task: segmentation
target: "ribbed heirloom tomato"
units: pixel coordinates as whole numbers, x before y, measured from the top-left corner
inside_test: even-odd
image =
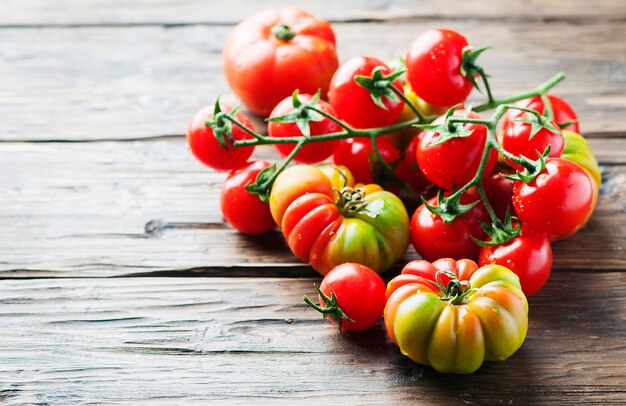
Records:
[[[303,261],[309,262],[314,269],[323,275],[337,265],[347,262],[355,262],[369,267],[378,272],[384,271],[403,256],[409,242],[408,217],[405,207],[398,197],[377,187],[354,188],[349,184],[338,193],[334,189],[330,179],[318,168],[306,165],[297,165],[287,169],[278,176],[274,183],[270,196],[270,209],[276,223],[281,229],[292,252]]]
[[[229,36],[223,50],[223,66],[227,81],[242,102],[254,113],[267,116],[278,102],[290,95],[297,89],[302,93],[315,93],[321,88],[323,97],[327,92],[330,80],[338,65],[335,47],[335,35],[329,22],[317,18],[302,10],[290,7],[260,11],[238,24]]]
[[[521,346],[526,336],[528,324],[528,303],[520,287],[518,277],[507,268],[497,265],[489,265],[478,268],[475,262],[465,259],[457,261],[447,258],[430,263],[426,261],[414,261],[406,265],[401,274],[390,281],[387,287],[387,302],[384,314],[387,333],[404,355],[421,364],[430,365],[439,372],[471,373],[480,367],[484,361],[498,361],[507,359]]]

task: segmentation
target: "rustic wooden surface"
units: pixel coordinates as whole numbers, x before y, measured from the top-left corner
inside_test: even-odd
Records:
[[[175,0],[0,0],[0,404],[78,404],[279,403],[381,404],[385,403],[436,404],[626,404],[626,34],[626,4],[622,0],[535,2],[460,2],[392,0],[331,2],[277,1],[272,2]],[[473,43],[494,46],[483,58],[499,96],[530,88],[562,69],[569,77],[555,92],[569,99],[580,114],[583,129],[601,163],[603,179],[597,210],[589,224],[575,236],[554,245],[554,273],[545,288],[530,300],[530,329],[524,346],[506,363],[488,363],[471,376],[443,375],[409,361],[386,339],[382,326],[363,334],[340,334],[301,303],[302,294],[312,294],[316,273],[290,255],[278,233],[248,238],[228,229],[219,213],[217,195],[225,174],[214,173],[196,163],[186,150],[184,128],[193,111],[220,95],[235,103],[220,71],[220,49],[234,22],[267,5],[299,5],[335,22],[341,60],[366,52],[386,59],[403,53],[410,39],[426,28],[445,25],[464,32]],[[256,155],[274,160],[272,148],[262,148]],[[418,258],[411,248],[404,260]]]

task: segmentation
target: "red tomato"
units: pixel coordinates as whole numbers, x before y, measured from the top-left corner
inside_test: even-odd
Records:
[[[261,234],[275,229],[275,223],[272,217],[268,203],[264,203],[255,195],[248,192],[245,188],[246,185],[255,181],[259,172],[270,165],[268,162],[258,161],[248,163],[248,165],[231,173],[226,180],[221,191],[221,208],[224,218],[230,225],[241,233],[250,234]]]
[[[238,24],[229,36],[223,50],[223,67],[228,83],[239,98],[252,112],[265,116],[269,114],[275,105],[284,98],[292,94],[295,89],[299,89],[301,93],[315,93],[320,89],[325,97],[330,80],[338,65],[335,46],[335,35],[329,22],[318,19],[306,12],[292,7],[260,11]],[[281,25],[285,25],[289,28],[280,32]]]
[[[502,145],[505,150],[517,156],[523,156],[535,160],[538,158],[538,152],[543,153],[549,144],[551,147],[549,157],[560,157],[563,151],[564,145],[564,139],[562,133],[555,133],[545,128],[541,128],[538,132],[531,137],[532,131],[532,124],[521,122],[516,120],[508,121],[503,128],[502,137]],[[507,161],[513,168],[519,171],[523,170],[522,166],[513,162]],[[524,113],[518,119],[527,119],[532,115],[528,113]],[[558,128],[554,122],[555,128]]]
[[[407,79],[413,90],[419,97],[428,103],[437,106],[451,106],[464,102],[474,86],[460,71],[462,63],[462,49],[469,44],[465,37],[454,31],[447,29],[432,29],[421,34],[410,46],[405,59],[407,70]]]
[[[378,274],[366,266],[355,263],[344,263],[333,268],[324,278],[319,288],[329,299],[334,294],[339,307],[351,321],[344,319],[340,320],[339,329],[349,331],[362,331],[368,329],[377,324],[383,314],[386,301],[386,285]],[[320,303],[322,308],[327,307],[320,296]],[[329,319],[335,324],[334,319]]]
[[[416,161],[417,147],[419,143],[419,136],[414,136],[411,140],[406,149],[405,155],[402,161],[400,162],[395,171],[396,176],[402,181],[406,183],[411,190],[418,193],[422,192],[432,184],[424,175],[420,169]]]
[[[514,215],[514,211],[512,202],[514,181],[502,176],[498,173],[494,173],[483,180],[483,187],[487,197],[496,215],[503,221],[508,210],[511,215]]]
[[[450,191],[454,185],[462,186],[471,180],[477,172],[485,145],[487,136],[487,128],[481,125],[471,124],[463,124],[464,128],[472,132],[469,136],[450,139],[438,145],[430,145],[439,139],[440,134],[432,131],[426,131],[420,138],[417,150],[417,163],[426,177],[436,185]],[[488,175],[496,165],[498,156],[496,150],[492,149],[484,172],[484,176]],[[478,114],[470,112],[466,118],[481,118]],[[443,115],[436,120],[434,124],[444,123],[445,119]],[[467,112],[456,110],[454,116],[461,116]]]
[[[382,61],[376,58],[366,56],[352,58],[338,68],[332,78],[328,93],[329,102],[335,109],[340,119],[357,128],[370,128],[388,126],[394,123],[399,118],[405,103],[399,99],[395,102],[384,96],[382,103],[386,106],[386,110],[375,104],[368,91],[354,80],[355,76],[370,76],[375,67],[382,67],[382,74],[387,75],[393,71]],[[397,79],[392,83],[398,90],[403,91],[402,81]]]
[[[517,180],[514,186],[513,203],[516,213],[524,228],[534,232],[547,235],[550,241],[554,241],[565,238],[573,234],[585,224],[591,215],[593,209],[594,189],[593,182],[587,172],[574,162],[559,158],[549,158],[546,163],[546,168],[531,182],[527,184]]]
[[[519,277],[521,286],[523,291],[526,296],[531,296],[537,292],[544,286],[550,275],[552,264],[552,251],[550,243],[546,236],[526,233],[522,230],[520,234],[512,240],[505,244],[501,245],[485,247],[482,248],[479,255],[479,266],[494,264],[500,265],[510,269]]]
[[[365,184],[376,183],[375,177],[371,170],[371,164],[370,155],[374,153],[371,142],[369,138],[350,138],[341,141],[334,152],[333,158],[334,164],[346,166],[353,175],[356,182]],[[377,137],[377,146],[384,161],[390,163],[399,159],[399,153],[390,140],[382,137]]]
[[[487,236],[480,224],[479,219],[489,223],[489,216],[481,202],[468,212],[458,217],[451,223],[445,224],[440,217],[430,212],[423,204],[417,208],[410,221],[411,242],[420,256],[427,261],[433,261],[440,258],[448,258],[460,259],[464,258],[477,259],[480,249],[469,236],[482,240]],[[476,199],[464,194],[461,200],[462,204],[468,204]],[[428,201],[429,205],[437,206],[437,196]]]
[[[213,116],[214,106],[207,106],[197,112],[189,124],[187,131],[187,141],[190,149],[194,156],[201,162],[214,169],[226,171],[236,169],[246,164],[248,159],[253,153],[254,147],[242,147],[234,148],[228,139],[225,139],[228,149],[223,148],[218,142],[211,128],[206,126],[205,122]],[[232,127],[232,135],[235,140],[240,140],[252,138],[253,137],[239,127],[233,124]],[[235,115],[236,119],[250,129],[254,129],[249,119],[243,113],[239,112]],[[222,106],[223,111],[227,112],[232,110],[231,108]]]
[[[574,122],[566,126],[562,129],[579,133],[579,126],[577,114],[569,104],[559,97],[554,95],[548,95],[552,110],[554,121],[556,124],[561,125],[570,122]],[[538,112],[543,115],[546,115],[545,105],[541,97],[538,96],[520,101],[516,103],[517,106],[531,109]],[[506,112],[501,122],[503,127],[507,125],[512,121],[520,118],[525,113],[520,110],[511,109]]]
[[[307,144],[297,153],[294,159],[297,162],[311,164],[320,162],[331,156],[339,144],[339,140],[334,140]],[[302,135],[302,133],[295,123],[286,123],[269,121],[268,126],[268,134],[272,137],[292,137]],[[309,127],[311,136],[333,133],[341,131],[341,127],[330,119],[325,118],[321,121],[309,121]],[[271,118],[285,115],[293,111],[292,97],[290,96],[280,102],[270,114]],[[296,144],[274,144],[275,147],[283,157],[288,156],[294,148]],[[315,106],[321,110],[335,116],[337,116],[332,106],[326,102],[320,100]],[[314,96],[306,94],[300,94],[298,98],[302,104],[308,103]]]

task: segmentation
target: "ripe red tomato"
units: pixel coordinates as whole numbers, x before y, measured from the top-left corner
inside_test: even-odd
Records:
[[[520,181],[515,182],[513,193],[513,204],[519,219],[526,230],[541,234],[546,234],[550,241],[554,241],[565,238],[573,234],[585,224],[591,215],[593,209],[594,189],[593,182],[587,172],[574,162],[559,158],[548,158],[545,169],[534,180],[527,184]]]
[[[364,56],[352,58],[338,68],[331,80],[328,95],[329,102],[335,109],[339,117],[352,126],[358,128],[368,128],[388,126],[394,123],[399,118],[405,103],[400,99],[393,101],[386,97],[381,98],[387,109],[382,108],[374,103],[368,91],[354,80],[355,76],[371,76],[373,70],[377,67],[382,67],[382,74],[387,75],[393,71],[382,61],[376,58]],[[398,90],[403,91],[402,81],[397,79],[392,83]]]
[[[339,324],[339,329],[350,331],[362,331],[370,328],[379,322],[383,314],[386,301],[386,285],[378,274],[366,266],[355,263],[344,263],[333,268],[324,278],[319,288],[329,299],[334,292],[338,306],[351,321],[341,318]],[[320,296],[320,304],[322,308],[327,307]],[[336,324],[331,316],[331,323]]]
[[[242,147],[234,148],[228,139],[225,139],[228,149],[223,148],[218,142],[211,128],[206,126],[204,122],[213,117],[214,106],[206,106],[197,112],[188,125],[187,134],[187,139],[188,145],[192,153],[199,161],[212,168],[218,170],[226,171],[236,169],[246,164],[248,159],[253,153],[254,147]],[[240,140],[252,138],[253,137],[236,125],[232,125],[232,135],[235,140]],[[250,129],[254,129],[249,119],[243,113],[239,112],[235,115],[236,119]],[[229,107],[222,106],[222,110],[226,112],[233,110]]]
[[[255,181],[259,172],[270,165],[270,163],[261,161],[249,162],[245,167],[231,172],[224,184],[221,191],[221,207],[222,213],[225,219],[230,225],[241,233],[250,234],[261,234],[275,229],[275,223],[272,217],[268,203],[264,203],[255,195],[248,192],[245,188],[246,185]]]
[[[292,7],[260,11],[238,24],[229,35],[223,51],[223,67],[228,83],[243,103],[254,113],[267,116],[278,102],[292,94],[295,89],[299,89],[301,93],[315,93],[320,89],[325,97],[330,80],[338,65],[335,46],[335,35],[329,22],[318,19],[306,12]]]
[[[547,95],[551,105],[554,121],[558,125],[573,122],[562,129],[579,133],[579,124],[577,115],[571,106],[565,101],[559,97],[554,95]],[[543,115],[546,115],[545,105],[541,97],[538,96],[520,101],[516,103],[517,106],[531,109],[538,112]],[[503,127],[508,126],[510,122],[520,118],[525,113],[520,110],[511,109],[506,112],[501,122]]]
[[[538,152],[543,153],[549,144],[551,147],[549,157],[560,157],[563,151],[564,145],[564,139],[562,134],[553,132],[545,128],[541,128],[536,134],[532,135],[532,125],[528,123],[517,121],[517,119],[512,121],[507,121],[502,131],[502,145],[505,150],[517,156],[523,156],[535,160],[538,158]],[[507,160],[507,163],[515,169],[519,171],[523,170],[523,166]],[[518,119],[525,119],[530,118],[531,114],[525,112]],[[552,124],[558,129],[555,123]]]
[[[406,55],[405,61],[407,68],[407,79],[413,90],[419,97],[428,103],[437,106],[452,106],[463,102],[467,98],[473,87],[472,83],[460,71],[462,63],[462,49],[469,44],[465,37],[454,31],[447,29],[432,29],[421,34],[410,46]]]
[[[495,246],[483,247],[480,252],[479,257],[479,266],[494,264],[500,265],[510,269],[519,277],[521,286],[523,291],[526,296],[531,296],[537,292],[544,286],[550,275],[552,264],[552,252],[551,245],[546,236],[529,233],[527,233],[522,230],[521,234],[505,244]]]
[[[500,220],[504,220],[507,212],[514,216],[514,210],[512,202],[514,181],[502,176],[498,173],[494,173],[483,180],[483,186],[486,195],[494,211]],[[477,199],[480,196],[476,195]]]
[[[417,150],[417,163],[426,177],[436,185],[450,191],[454,185],[462,186],[471,180],[477,171],[480,163],[487,136],[487,130],[483,125],[469,124],[463,124],[464,128],[472,132],[469,136],[450,139],[440,144],[434,145],[440,137],[439,132],[427,131],[421,135]],[[483,175],[488,176],[497,163],[497,151],[492,149]],[[445,117],[441,116],[432,124],[440,124],[445,122]],[[477,113],[470,112],[466,118],[481,118]],[[456,110],[454,116],[462,116],[468,112]]]
[[[489,223],[489,216],[483,205],[479,203],[468,212],[458,217],[451,223],[445,224],[440,217],[430,212],[426,206],[422,204],[414,213],[410,221],[411,242],[420,256],[427,261],[433,261],[440,258],[447,258],[460,259],[464,258],[477,259],[480,249],[469,236],[482,240],[487,236],[480,224],[479,219]],[[464,195],[460,202],[464,204],[468,204],[477,199],[468,195]],[[437,196],[428,201],[429,205],[437,206]]]
[[[311,164],[320,162],[331,156],[339,144],[339,140],[331,140],[322,142],[307,144],[298,152],[294,158],[296,162]],[[268,134],[272,137],[292,137],[302,135],[302,133],[295,123],[287,123],[270,121],[268,124]],[[330,119],[325,118],[321,121],[309,121],[309,127],[311,136],[333,133],[341,131],[341,127]],[[270,115],[271,118],[283,116],[293,111],[292,97],[290,96],[281,101],[273,110]],[[275,147],[283,157],[288,156],[295,147],[295,144],[274,144]],[[317,108],[334,116],[336,116],[334,109],[329,103],[320,100],[316,105]],[[308,103],[314,96],[306,94],[300,94],[298,98],[302,104]]]
[[[395,171],[396,176],[402,181],[406,183],[409,188],[416,193],[421,193],[432,184],[424,175],[420,169],[416,161],[417,148],[419,141],[419,135],[417,135],[412,138],[407,147],[404,158],[398,165]]]
[[[333,159],[335,164],[347,167],[354,177],[355,182],[367,184],[372,183],[377,183],[371,169],[372,168],[370,155],[374,153],[371,142],[369,138],[349,138],[341,141],[334,152]],[[377,137],[377,146],[384,161],[390,163],[399,159],[399,153],[390,140],[383,137]],[[376,164],[374,168],[376,171]]]

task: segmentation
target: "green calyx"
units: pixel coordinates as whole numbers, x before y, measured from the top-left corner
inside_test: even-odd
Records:
[[[470,130],[460,123],[454,123],[450,121],[454,116],[454,112],[462,106],[458,105],[454,106],[447,111],[445,117],[444,122],[440,124],[433,124],[419,125],[416,127],[426,130],[438,133],[439,137],[429,144],[430,147],[442,144],[451,139],[470,137],[474,130]],[[466,109],[459,118],[464,119],[468,117],[472,109]]]
[[[338,197],[335,203],[343,217],[353,217],[357,214],[365,214],[375,219],[380,213],[384,206],[384,202],[381,200],[365,201],[365,191],[360,188],[352,188],[347,186],[338,191]]]
[[[508,208],[507,210],[504,222],[496,221],[491,223],[487,223],[480,219],[481,226],[488,236],[490,238],[485,241],[479,240],[470,235],[470,237],[474,243],[482,247],[494,246],[506,243],[518,236],[521,230],[521,225],[516,217],[510,215]]]
[[[393,72],[385,76],[382,71],[383,67],[380,66],[373,69],[371,76],[365,76],[359,75],[354,77],[354,79],[357,83],[368,91],[372,100],[376,105],[385,110],[389,110],[384,103],[383,98],[386,98],[393,102],[398,102],[399,100],[398,95],[390,88],[393,86],[393,82],[404,74],[404,70]]]
[[[285,123],[295,123],[303,136],[308,138],[311,136],[310,127],[310,122],[318,122],[324,120],[324,116],[314,110],[315,107],[320,99],[321,93],[320,89],[309,102],[303,103],[298,99],[299,92],[296,88],[292,95],[292,102],[293,110],[287,114],[282,116],[267,119],[267,121]]]
[[[460,281],[455,273],[451,270],[439,270],[436,274],[434,283],[437,285],[441,293],[440,300],[441,300],[453,305],[459,305],[464,303],[466,298],[475,293],[475,290],[471,288],[469,281]],[[441,283],[441,276],[444,275],[450,278],[450,280],[446,286]]]
[[[222,111],[219,100],[219,97],[215,103],[213,116],[205,121],[205,126],[210,127],[218,143],[225,149],[228,151],[229,147],[226,140],[230,141],[231,145],[235,143],[232,133],[232,122],[226,118],[229,117],[234,117],[240,109],[236,108],[228,113]]]
[[[280,23],[271,28],[271,32],[276,38],[282,41],[289,41],[297,35],[296,32],[292,31],[289,25],[284,23]]]
[[[530,183],[546,168],[546,160],[548,157],[551,149],[551,145],[548,145],[542,154],[537,150],[538,160],[532,160],[524,156],[516,157],[515,162],[523,166],[524,170],[521,172],[517,171],[512,175],[503,175],[504,177],[515,181],[519,180],[525,183]]]
[[[309,306],[322,314],[324,319],[331,318],[341,331],[341,319],[353,322],[355,320],[350,319],[338,305],[335,293],[331,289],[331,296],[329,297],[321,291],[321,289],[316,285],[314,285],[319,295],[320,299],[325,305],[321,306],[314,303],[305,295],[303,299]]]
[[[247,191],[258,196],[260,200],[267,203],[269,199],[270,194],[273,181],[276,176],[277,169],[275,164],[272,164],[259,172],[256,179],[254,183],[250,183],[245,186]]]
[[[455,218],[468,212],[479,203],[479,199],[469,204],[461,204],[460,197],[455,193],[448,197],[445,196],[443,190],[440,189],[437,196],[437,205],[435,206],[429,204],[423,196],[421,198],[424,205],[430,212],[439,216],[445,224],[451,223]]]

